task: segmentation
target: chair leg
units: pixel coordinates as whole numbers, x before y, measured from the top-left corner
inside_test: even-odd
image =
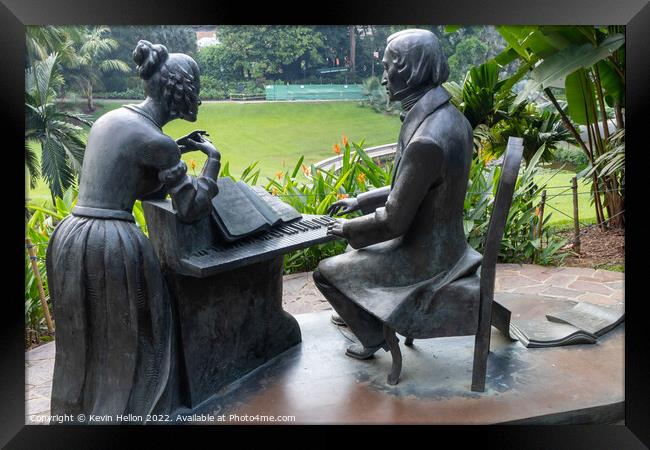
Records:
[[[405,345],[410,347],[411,345],[412,347],[413,343],[414,339],[411,337],[406,337],[405,341]]]
[[[398,383],[402,365],[402,357],[399,345],[399,341],[394,331],[386,324],[384,324],[383,329],[384,337],[390,351],[392,359],[392,365],[390,374],[388,375],[387,382],[390,385],[395,385]]]
[[[489,334],[487,337],[482,333],[478,333],[475,337],[474,356],[473,365],[471,390],[477,392],[485,392],[485,384],[487,364],[490,343]]]

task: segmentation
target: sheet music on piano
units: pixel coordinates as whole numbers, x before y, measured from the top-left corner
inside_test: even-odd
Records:
[[[212,214],[194,223],[185,223],[179,220],[170,199],[145,201],[143,205],[149,228],[149,236],[164,265],[178,274],[201,278],[224,272],[274,258],[293,251],[335,240],[340,237],[327,234],[327,226],[336,219],[329,216],[303,214],[287,223],[281,223],[264,231],[231,241],[223,239],[221,231]],[[261,187],[249,187],[261,200],[278,214],[284,214],[287,218],[290,211],[283,211],[284,205],[294,211],[290,206],[268,193],[260,191]],[[221,191],[215,198],[221,196]]]
[[[216,180],[220,191],[211,201],[213,207],[212,216],[224,241],[231,242],[256,234],[267,231],[282,224],[297,220],[303,216],[291,206],[278,198],[270,194],[263,188],[259,186],[251,187],[241,180],[236,182],[229,177],[223,177]]]

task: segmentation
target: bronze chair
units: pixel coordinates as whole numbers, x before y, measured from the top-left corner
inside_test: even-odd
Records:
[[[472,381],[471,390],[483,392],[485,387],[486,370],[490,344],[491,324],[500,329],[504,329],[504,323],[509,320],[507,311],[494,301],[494,289],[497,258],[508,214],[510,208],[523,153],[523,139],[510,137],[508,143],[503,162],[499,184],[488,228],[481,267],[478,321],[475,338]],[[396,332],[384,323],[384,337],[389,347],[392,359],[391,371],[388,377],[388,384],[394,385],[398,383],[402,364],[402,357]],[[404,344],[410,347],[413,343],[413,338],[407,336]],[[467,335],[460,328],[458,335]],[[442,337],[433,334],[427,338]]]

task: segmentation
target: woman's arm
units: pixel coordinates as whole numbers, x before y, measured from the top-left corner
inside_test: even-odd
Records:
[[[441,175],[443,158],[442,151],[435,143],[429,140],[420,139],[412,142],[405,148],[394,183],[384,207],[376,209],[375,213],[342,222],[338,228],[341,236],[345,238],[354,249],[393,239],[403,234],[409,229],[423,199],[431,188]],[[334,234],[337,234],[335,226]]]
[[[180,150],[174,141],[169,138],[159,150],[160,156],[159,160],[167,162],[160,169],[158,177],[170,195],[180,221],[188,223],[194,222],[209,214],[211,210],[211,200],[219,192],[216,181],[220,168],[220,153],[206,139],[199,142],[189,139],[188,146],[206,153],[208,157],[200,175],[196,177],[187,175],[187,166],[180,158],[181,154]]]

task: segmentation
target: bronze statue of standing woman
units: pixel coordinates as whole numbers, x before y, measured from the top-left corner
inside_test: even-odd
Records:
[[[51,238],[47,255],[47,273],[57,327],[56,352],[51,403],[51,414],[93,414],[145,416],[153,411],[167,411],[172,393],[168,382],[174,363],[174,332],[170,299],[157,258],[149,241],[135,224],[132,210],[135,200],[162,198],[169,194],[181,220],[191,222],[210,214],[210,200],[217,194],[216,180],[220,167],[220,154],[200,129],[175,141],[163,133],[162,126],[178,117],[194,123],[197,117],[200,84],[198,64],[185,54],[169,54],[164,46],[140,41],[132,54],[140,77],[144,80],[146,99],[139,104],[123,106],[100,117],[90,129],[79,188],[78,202],[71,214],[58,225]],[[198,149],[207,155],[207,161],[199,177],[190,177],[180,154]]]

